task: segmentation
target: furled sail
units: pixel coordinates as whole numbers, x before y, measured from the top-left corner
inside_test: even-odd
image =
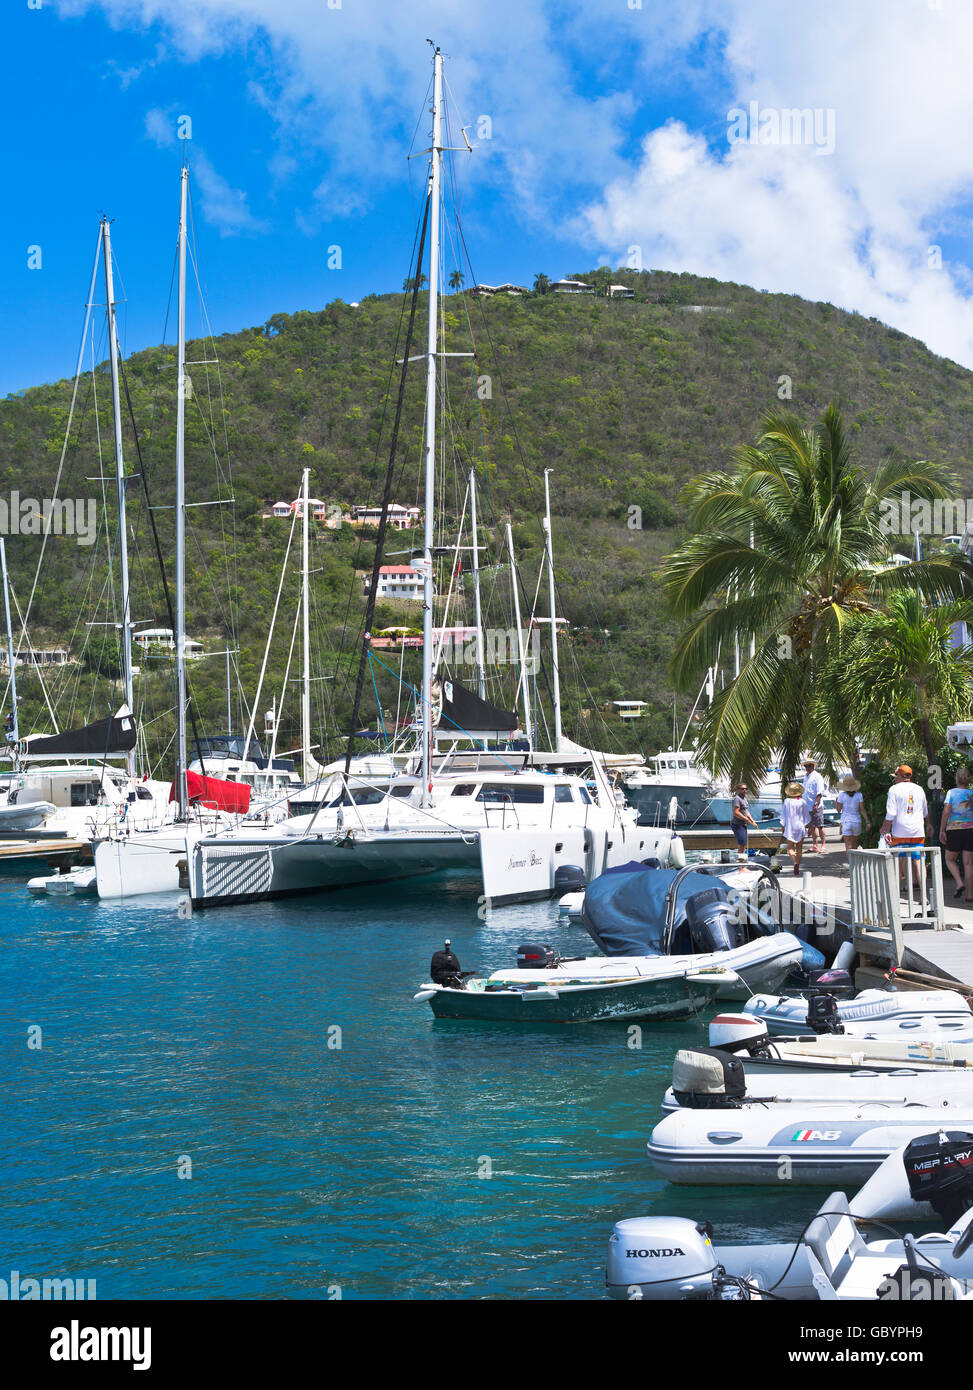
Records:
[[[30,758],[55,756],[74,757],[103,757],[127,753],[135,748],[137,739],[136,721],[127,706],[123,705],[115,715],[91,723],[80,728],[53,735],[30,736],[23,741],[23,755]]]
[[[223,810],[242,814],[248,811],[250,802],[251,788],[247,783],[229,781],[208,776],[203,776],[192,771],[187,771],[187,789],[190,804],[196,804],[210,809]],[[174,781],[170,787],[169,802],[175,801],[177,796],[176,785]]]

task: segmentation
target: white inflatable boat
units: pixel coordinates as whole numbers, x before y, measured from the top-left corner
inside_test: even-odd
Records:
[[[968,1299],[973,1289],[973,1134],[951,1129],[947,1132],[922,1132],[911,1144],[895,1150],[849,1204],[844,1192],[831,1194],[796,1242],[732,1246],[715,1244],[711,1224],[667,1216],[629,1219],[616,1224],[609,1243],[605,1282],[610,1296],[621,1300],[864,1300],[915,1301]],[[868,1221],[927,1219],[940,1220],[944,1230],[914,1238],[889,1239],[886,1231],[870,1232]],[[881,1237],[867,1240],[861,1231]]]
[[[679,1184],[811,1185],[856,1186],[866,1181],[892,1151],[929,1132],[931,1123],[948,1123],[950,1129],[973,1131],[973,1106],[944,1108],[939,1112],[920,1105],[886,1104],[879,1101],[859,1104],[785,1104],[762,1107],[749,1105],[734,1109],[693,1109],[681,1107],[666,1115],[654,1128],[647,1146],[648,1157],[661,1177]]]
[[[862,1038],[900,1038],[912,1035],[927,1038],[947,1038],[973,1043],[973,1013],[964,997],[949,990],[909,991],[864,990],[853,998],[836,1001],[838,1019],[846,1034]],[[808,1031],[808,999],[802,996],[779,996],[760,992],[746,1002],[743,1012],[763,1022],[770,1034],[793,1035]]]
[[[743,1061],[747,1077],[776,1078],[811,1073],[843,1073],[866,1068],[882,1073],[907,1068],[920,1071],[973,1072],[973,1042],[955,1041],[949,1037],[928,1040],[912,1036],[867,1039],[848,1034],[816,1034],[770,1037],[762,1021],[747,1015],[722,1013],[713,1018],[709,1026],[709,1046],[734,1051]]]

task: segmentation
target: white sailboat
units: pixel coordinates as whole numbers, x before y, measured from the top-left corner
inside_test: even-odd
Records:
[[[551,768],[582,762],[590,767],[590,779],[563,771],[552,773],[494,762],[491,771],[478,770],[479,752],[470,753],[475,767],[448,772],[437,766],[436,745],[445,739],[480,744],[508,736],[512,728],[502,713],[453,682],[442,682],[440,702],[435,701],[433,582],[438,372],[443,353],[439,343],[440,206],[443,153],[443,57],[437,48],[434,57],[432,144],[427,192],[430,233],[427,368],[424,454],[423,641],[420,744],[415,769],[422,779],[403,796],[383,794],[373,804],[328,806],[264,831],[242,827],[194,840],[189,853],[190,892],[195,906],[209,906],[403,878],[454,869],[466,870],[479,879],[484,895],[495,903],[548,896],[563,883],[562,868],[590,879],[614,864],[652,856],[667,859],[671,836],[667,830],[636,827],[634,812],[618,804],[600,757],[566,741],[561,725],[557,630],[548,479],[546,474],[545,550],[549,584],[555,745],[547,760]],[[452,720],[460,701],[473,715]]]

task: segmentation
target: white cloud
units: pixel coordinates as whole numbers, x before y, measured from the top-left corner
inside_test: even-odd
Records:
[[[268,229],[267,224],[254,216],[249,207],[248,195],[244,191],[233,188],[217,170],[201,148],[191,144],[189,148],[192,183],[198,195],[202,214],[206,221],[217,228],[221,236],[265,233]],[[180,114],[173,108],[152,108],[145,114],[145,135],[161,148],[177,145],[177,122]]]

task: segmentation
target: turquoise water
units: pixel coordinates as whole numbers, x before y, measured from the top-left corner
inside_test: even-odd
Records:
[[[496,910],[483,922],[461,885],[411,884],[179,916],[173,899],[142,899],[120,906],[91,900],[31,900],[21,881],[0,880],[3,1140],[0,1275],[96,1278],[99,1298],[216,1298],[389,1298],[601,1298],[606,1243],[615,1219],[664,1211],[712,1219],[722,1240],[794,1235],[822,1198],[821,1192],[673,1188],[654,1177],[644,1149],[678,1044],[704,1038],[698,1022],[645,1026],[642,1050],[631,1049],[623,1023],[537,1028],[440,1021],[411,997],[446,934],[467,970],[505,965],[523,940],[550,941],[564,954],[590,953],[590,939],[547,904]],[[40,1026],[42,1047],[28,1047],[29,1028]]]

